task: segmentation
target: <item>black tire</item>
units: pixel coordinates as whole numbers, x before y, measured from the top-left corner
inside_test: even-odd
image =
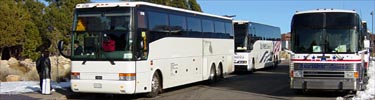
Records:
[[[217,80],[219,81],[223,79],[224,77],[223,69],[221,65],[220,64],[218,68],[219,68],[218,72],[219,70]]]
[[[302,89],[293,89],[294,94],[301,95],[305,94],[305,91]]]
[[[217,77],[215,65],[212,65],[210,70],[210,74],[208,80],[207,79],[207,84],[211,84],[215,83],[215,82],[217,79]]]
[[[273,66],[273,68],[277,68],[278,66],[278,61],[277,57],[274,57]]]
[[[256,59],[252,58],[252,67],[250,71],[250,73],[254,73],[256,71],[255,66],[255,60]]]
[[[159,92],[160,94],[162,90],[161,83],[160,79],[161,79],[158,73],[155,73],[152,79],[151,86],[151,92],[147,93],[146,96],[150,98],[158,96]]]

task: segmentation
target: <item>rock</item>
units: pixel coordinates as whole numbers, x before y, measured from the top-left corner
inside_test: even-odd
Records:
[[[20,61],[20,63],[21,65],[26,67],[30,69],[31,69],[31,67],[35,66],[35,62],[32,61],[32,59],[26,59],[22,61]]]
[[[67,64],[63,65],[63,68],[66,70],[70,69],[70,64]]]
[[[21,80],[21,76],[17,75],[8,75],[6,78],[6,82],[11,82],[20,81]]]
[[[10,64],[17,64],[18,62],[18,60],[16,58],[12,57],[8,60],[9,65]]]
[[[9,65],[7,60],[1,60],[0,63],[0,68],[8,68],[9,66]]]

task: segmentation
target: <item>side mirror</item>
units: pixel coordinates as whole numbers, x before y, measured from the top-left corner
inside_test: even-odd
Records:
[[[70,56],[69,56],[64,53],[63,52],[64,48],[63,44],[64,46],[64,41],[60,40],[58,43],[57,47],[60,54],[65,57],[68,58],[70,58]]]

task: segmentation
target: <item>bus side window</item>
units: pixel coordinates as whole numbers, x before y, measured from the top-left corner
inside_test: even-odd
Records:
[[[167,37],[169,32],[169,26],[168,15],[164,13],[154,12],[150,12],[152,11],[148,12],[148,24],[150,32],[149,35],[149,42],[155,41],[162,38]]]
[[[147,35],[148,37],[147,32],[148,34],[147,29],[147,21],[146,12],[142,11],[138,11],[137,18],[137,31],[139,43],[137,43],[138,53],[139,53],[138,56],[139,58],[137,59],[147,59],[148,53],[148,44]]]

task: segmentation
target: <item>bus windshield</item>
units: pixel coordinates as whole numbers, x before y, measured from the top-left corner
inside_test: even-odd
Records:
[[[235,26],[234,24],[235,32],[235,46],[236,52],[247,51],[248,47],[247,49],[248,37],[247,39],[248,35],[247,37],[248,31],[248,24],[244,24],[240,25],[241,24],[236,24]]]
[[[72,39],[73,43],[72,56],[72,60],[128,60],[132,58],[131,45],[132,44],[131,35],[129,30],[130,22],[130,12],[129,8],[93,8],[91,9],[77,9],[76,11],[74,24],[73,29],[73,35]]]
[[[297,53],[355,53],[358,49],[358,36],[359,34],[357,29],[358,25],[356,23],[356,18],[355,14],[351,13],[310,13],[306,14],[301,14],[293,16],[292,29],[292,35],[297,38],[292,39],[293,47],[293,51]]]

